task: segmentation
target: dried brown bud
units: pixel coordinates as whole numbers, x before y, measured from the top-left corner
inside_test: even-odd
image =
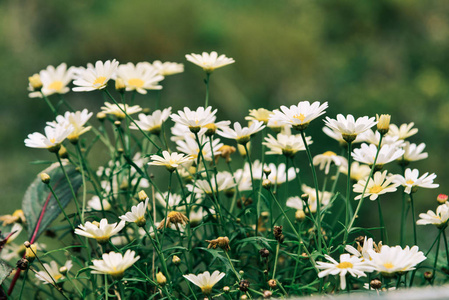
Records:
[[[282,243],[283,242],[285,237],[284,236],[282,232],[282,226],[274,226],[273,233],[276,240],[280,243]]]
[[[215,248],[219,247],[225,251],[231,250],[230,249],[229,242],[230,242],[228,237],[218,237],[217,239],[211,240],[207,240],[205,241],[209,243],[208,248],[208,249],[212,248],[213,249],[217,249]]]
[[[239,290],[243,292],[247,292],[249,288],[250,284],[248,280],[241,280],[239,283]]]
[[[230,157],[235,151],[236,153],[236,148],[232,146],[224,145],[223,146],[219,148],[220,153],[220,157],[224,158],[227,163],[230,162],[231,158]]]
[[[268,286],[269,284],[270,288],[276,288],[277,286],[277,281],[274,279],[272,279],[268,281]]]
[[[23,258],[21,258],[17,263],[16,265],[18,269],[22,270],[26,270],[28,268],[29,262],[27,259]]]
[[[382,284],[382,282],[378,279],[377,278],[372,280],[371,280],[370,284],[371,288],[375,289],[377,290],[381,288]]]
[[[269,250],[265,249],[267,248],[263,248],[259,250],[259,252],[260,256],[264,258],[268,257],[270,253]]]
[[[267,299],[271,298],[272,294],[272,292],[268,290],[266,290],[263,292],[263,296],[266,300]]]

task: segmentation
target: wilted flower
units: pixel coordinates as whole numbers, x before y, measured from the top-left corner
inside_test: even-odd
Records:
[[[219,237],[216,239],[211,240],[207,240],[205,241],[209,243],[208,248],[208,249],[213,248],[211,249],[216,249],[217,247],[221,248],[225,251],[231,250],[230,249],[229,242],[230,242],[228,237]]]
[[[0,216],[0,221],[4,222],[3,223],[2,226],[11,225],[9,224],[18,223],[24,223],[25,221],[25,216],[23,212],[23,210],[19,209],[20,210],[15,210],[12,215],[4,215]]]
[[[172,212],[168,213],[167,217],[163,219],[158,227],[158,229],[162,229],[165,225],[165,227],[170,227],[174,224],[178,230],[179,229],[179,225],[185,225],[189,220],[185,215],[179,212],[174,211],[170,211]]]

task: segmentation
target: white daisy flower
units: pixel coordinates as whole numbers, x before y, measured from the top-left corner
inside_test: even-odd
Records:
[[[90,114],[86,108],[82,111],[71,112],[67,111],[64,115],[65,116],[59,115],[56,117],[56,121],[52,122],[47,122],[47,125],[54,127],[59,124],[64,127],[68,127],[72,124],[73,130],[67,137],[70,141],[78,140],[79,136],[90,130],[92,126],[84,127],[84,126],[94,113],[90,112]]]
[[[119,62],[114,59],[113,61],[107,60],[106,62],[98,61],[96,62],[95,66],[88,64],[87,69],[83,68],[78,68],[75,74],[73,84],[77,86],[73,88],[73,91],[80,92],[97,90],[104,89],[111,78],[115,72],[118,66]]]
[[[297,105],[293,105],[289,108],[285,106],[281,106],[279,110],[274,110],[272,116],[271,114],[270,120],[277,121],[281,125],[288,125],[292,126],[295,130],[305,130],[308,126],[310,122],[321,115],[325,113],[325,109],[329,106],[327,102],[321,104],[317,101],[311,104],[307,101],[301,101]]]
[[[234,172],[234,177],[237,184],[237,187],[239,191],[248,191],[252,190],[252,186],[251,175],[249,171],[249,169],[239,169]]]
[[[210,53],[203,52],[202,55],[193,53],[189,55],[189,54],[185,55],[186,59],[191,62],[201,67],[205,72],[210,73],[214,71],[215,69],[231,64],[235,62],[233,58],[228,58],[223,54],[218,56],[217,52],[214,51]]]
[[[443,204],[438,206],[436,210],[436,213],[430,210],[427,211],[427,213],[422,213],[418,216],[422,219],[417,220],[416,224],[421,225],[425,225],[430,224],[435,225],[439,228],[443,227],[446,225],[449,218],[449,202],[448,204],[447,202]]]
[[[355,139],[357,135],[364,132],[369,129],[373,126],[377,124],[377,121],[375,121],[375,117],[370,118],[367,116],[362,117],[355,120],[353,116],[349,114],[346,118],[341,114],[337,114],[337,119],[332,119],[328,117],[324,120],[325,124],[330,128],[339,132],[340,132],[344,140],[351,142]]]
[[[398,160],[402,160],[406,162],[418,161],[419,160],[425,159],[428,157],[428,153],[423,151],[426,146],[424,143],[417,145],[413,143],[406,141],[404,145],[402,147],[405,151],[402,158]]]
[[[188,107],[184,107],[184,111],[179,110],[177,114],[170,114],[171,119],[175,122],[186,126],[193,132],[199,132],[201,128],[215,121],[215,114],[217,111],[217,109],[211,112],[212,108],[210,106],[205,109],[202,107],[198,107],[196,111],[191,111]]]
[[[107,219],[103,218],[100,222],[101,223],[95,222],[92,223],[88,221],[83,225],[79,225],[75,230],[75,234],[88,237],[88,238],[92,238],[96,239],[98,243],[107,243],[110,237],[116,234],[121,231],[124,227],[126,222],[121,220],[119,224],[115,223],[109,224]]]
[[[296,178],[296,174],[297,170],[293,167],[289,168],[286,173],[286,166],[284,163],[280,163],[277,167],[274,163],[266,164],[262,167],[260,161],[256,160],[252,163],[253,178],[261,180],[263,177],[263,169],[267,167],[271,171],[267,178],[274,184],[278,184],[279,185],[286,182],[288,174],[288,181],[291,181]],[[249,163],[245,163],[244,168],[245,172],[250,173]]]
[[[357,241],[358,247],[358,249],[357,249],[350,245],[345,245],[345,250],[355,256],[363,259],[367,261],[370,261],[369,250],[374,250],[374,243],[372,238],[367,239],[366,235],[363,242],[363,246],[361,246]]]
[[[325,255],[325,258],[331,263],[325,262],[317,262],[317,268],[324,270],[318,273],[318,277],[322,278],[329,275],[340,275],[340,286],[343,291],[346,287],[346,274],[350,274],[352,276],[357,278],[366,276],[365,272],[371,272],[375,269],[365,261],[357,257],[346,254],[342,254],[340,257],[340,262],[338,262],[328,255]]]
[[[157,71],[160,75],[165,76],[172,75],[184,72],[184,66],[182,63],[168,62],[162,62],[158,60],[157,60],[152,63],[152,67],[157,70]]]
[[[408,124],[402,124],[399,128],[398,126],[394,124],[390,124],[389,131],[387,135],[396,137],[399,139],[404,140],[414,135],[418,132],[418,128],[412,128],[415,124],[412,122]]]
[[[428,172],[419,177],[419,169],[414,169],[406,168],[404,176],[400,175],[396,175],[395,182],[401,185],[405,188],[404,192],[409,194],[415,191],[418,187],[427,188],[435,188],[439,187],[439,184],[434,184],[433,181],[437,176],[433,172],[430,176]]]
[[[106,199],[102,199],[100,202],[100,198],[97,196],[93,196],[92,199],[87,202],[87,206],[94,210],[101,211],[103,207],[104,210],[109,210],[111,209],[111,205]]]
[[[184,275],[182,276],[197,286],[201,288],[202,292],[206,295],[210,295],[212,291],[213,286],[221,280],[226,274],[218,271],[214,271],[211,275],[207,270],[206,272],[196,275],[192,274]]]
[[[143,110],[142,109],[139,105],[130,106],[126,104],[121,103],[117,104],[112,104],[108,102],[103,103],[106,105],[101,107],[103,113],[113,115],[117,117],[117,119],[124,119],[126,116],[126,114],[129,115],[137,113]]]
[[[136,223],[139,227],[143,227],[146,223],[145,214],[148,207],[149,198],[147,197],[146,199],[135,206],[131,206],[131,212],[127,212],[126,214],[119,217],[122,220],[128,222],[132,222]]]
[[[264,108],[260,108],[258,109],[250,109],[249,112],[249,116],[247,116],[246,115],[245,120],[252,121],[262,121],[266,126],[268,122],[270,117],[273,113],[273,112]]]
[[[110,275],[115,279],[121,279],[126,269],[130,267],[139,260],[140,256],[135,256],[135,252],[128,249],[124,254],[112,252],[102,254],[102,260],[92,260],[93,266],[89,266],[93,271],[90,273],[97,274],[106,274]]]
[[[316,155],[313,159],[313,165],[317,166],[318,164],[319,166],[320,171],[321,170],[325,169],[326,176],[329,172],[331,163],[333,163],[337,166],[346,165],[348,164],[346,158],[339,156],[335,153],[331,151],[327,151],[322,154],[318,155]]]
[[[162,153],[162,157],[158,155],[153,155],[149,158],[153,161],[148,163],[149,165],[153,165],[164,166],[166,167],[168,171],[172,172],[176,169],[183,164],[190,162],[193,158],[189,156],[184,156],[183,154],[179,154],[175,152],[170,153],[167,151],[163,151]]]
[[[45,284],[54,284],[54,282],[58,283],[59,282],[65,278],[63,274],[61,274],[60,269],[55,261],[51,261],[50,264],[44,263],[43,262],[43,266],[48,272],[48,273],[44,270],[45,271],[40,271],[35,274],[36,277],[41,280]],[[71,260],[68,260],[63,267],[68,271],[72,268],[73,265]]]
[[[149,67],[143,63],[138,63],[135,65],[131,63],[126,63],[128,64],[119,65],[117,69],[116,76],[122,79],[125,85],[127,91],[136,91],[141,94],[147,94],[147,90],[159,90],[163,87],[158,83],[163,80],[164,76],[160,75],[158,71],[154,68]]]
[[[183,152],[191,157],[196,160],[198,158],[200,147],[198,143],[195,138],[187,137],[186,136],[185,140],[179,140],[176,142],[177,146],[176,148],[179,152]],[[213,158],[210,144],[210,140],[204,136],[200,136],[199,140],[202,146],[202,154],[205,160],[212,161]],[[219,139],[213,139],[212,142],[213,152],[214,156],[221,154],[220,149],[223,145]]]
[[[70,91],[69,87],[66,86],[72,81],[75,68],[71,67],[67,70],[67,64],[63,63],[56,67],[50,65],[46,69],[39,72],[40,79],[42,83],[42,87],[41,92],[30,92],[29,97],[33,98],[38,97],[42,97],[42,93],[43,95],[48,96],[55,94],[64,94]]]
[[[275,138],[270,134],[268,134],[268,137],[265,137],[265,142],[261,143],[266,146],[270,149],[266,154],[285,155],[290,157],[294,156],[297,152],[306,150],[304,143],[300,135],[288,135],[280,133]],[[311,137],[306,137],[306,142],[307,140],[308,145],[312,144],[313,142]]]
[[[362,179],[366,179],[369,175],[371,171],[371,169],[368,165],[364,164],[361,164],[355,161],[351,163],[351,179],[355,181],[358,181]],[[344,164],[340,166],[340,172],[347,175],[348,171],[348,169],[347,164]]]
[[[315,189],[304,184],[302,184],[301,188],[303,192],[303,193],[308,195],[308,199],[307,202],[308,210],[305,206],[305,210],[307,213],[309,209],[311,213],[315,213],[317,210],[317,208],[316,189]],[[318,195],[320,199],[320,205],[323,207],[329,204],[331,199],[333,195],[332,193],[326,191],[322,192],[323,191],[318,191]]]
[[[139,120],[134,120],[137,125],[133,124],[130,125],[129,129],[139,130],[139,126],[141,130],[150,132],[150,133],[158,135],[160,133],[162,124],[167,120],[171,113],[171,107],[163,110],[158,110],[154,111],[151,115],[139,114],[138,116]]]
[[[231,173],[225,171],[221,172],[218,172],[216,176],[217,184],[215,183],[215,179],[211,178],[211,182],[204,180],[196,180],[195,186],[191,185],[187,185],[187,189],[191,192],[202,194],[212,195],[214,191],[214,193],[221,191],[227,190],[233,188],[235,184]]]
[[[343,138],[342,133],[341,135],[340,131],[324,126],[323,129],[322,129],[325,134],[331,138],[339,142],[339,144],[343,146],[347,145],[347,143]],[[360,143],[365,141],[364,136],[365,138],[366,130],[365,132],[358,134],[355,139],[352,143]]]
[[[381,247],[380,252],[377,252],[373,250],[368,250],[369,255],[371,258],[371,263],[375,268],[375,270],[381,273],[385,276],[391,276],[399,272],[404,272],[409,271],[415,269],[415,266],[425,260],[426,258],[416,245],[411,248],[407,245],[403,250],[400,246],[390,247],[385,245]]]
[[[373,144],[368,145],[368,144],[363,143],[360,148],[354,150],[351,154],[354,160],[363,163],[370,165],[373,165],[376,156],[377,150],[377,146]],[[406,152],[402,149],[388,145],[383,145],[380,149],[376,163],[377,166],[382,166],[399,158]]]
[[[25,146],[33,148],[43,148],[47,149],[52,152],[56,152],[60,149],[60,144],[72,133],[74,129],[72,125],[67,126],[62,126],[58,124],[54,126],[46,126],[44,129],[46,135],[36,132],[28,135],[28,138],[24,140]]]
[[[169,197],[168,198],[168,206],[169,210],[173,210],[181,204],[182,200],[182,199],[181,195],[177,194],[170,193]],[[167,204],[166,199],[167,201],[167,196],[168,192],[163,192],[165,193],[156,193],[156,199],[161,206],[165,208]]]
[[[228,127],[220,130],[216,132],[221,136],[231,139],[235,139],[239,144],[246,144],[250,139],[252,135],[262,130],[266,126],[260,121],[253,121],[249,127],[242,127],[239,122],[235,122],[234,125],[234,130]]]
[[[384,194],[390,192],[395,192],[400,183],[394,183],[395,175],[387,177],[387,171],[382,172],[375,172],[373,178],[369,178],[368,184],[364,194],[364,198],[370,196],[370,200],[376,200],[380,194]],[[360,179],[357,183],[353,185],[353,192],[361,194],[354,198],[356,201],[362,197],[362,193],[365,187],[367,180],[365,179]]]
[[[370,144],[374,144],[374,145],[378,146],[380,139],[381,135],[378,131],[374,131],[370,129],[366,131],[365,131],[363,135],[364,141]],[[401,147],[404,145],[404,141],[395,136],[384,135],[382,139],[382,146],[387,145],[391,147]]]

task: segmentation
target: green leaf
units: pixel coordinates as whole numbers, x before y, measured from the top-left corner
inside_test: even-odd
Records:
[[[13,269],[11,266],[4,261],[0,259],[0,285],[2,284],[5,279],[9,276]]]
[[[33,243],[43,231],[58,217],[61,212],[59,205],[46,184],[42,183],[41,178],[37,177],[28,188],[24,196],[22,203],[22,209],[25,215],[28,224],[29,240]],[[50,184],[51,184],[54,191],[60,201],[63,208],[66,207],[72,198],[72,194],[68,183],[61,168],[57,162],[41,172],[47,173],[51,178]],[[74,166],[66,164],[64,167],[71,182],[75,192],[78,190],[82,183],[82,178],[80,173],[76,170]],[[38,228],[39,218],[41,221]]]

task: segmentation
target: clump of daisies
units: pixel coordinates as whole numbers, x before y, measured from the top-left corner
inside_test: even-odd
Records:
[[[439,187],[436,174],[429,170],[418,170],[413,162],[429,158],[424,143],[414,144],[409,138],[419,133],[413,122],[395,126],[390,115],[355,116],[350,114],[329,115],[329,102],[303,100],[271,109],[261,107],[250,109],[244,120],[223,120],[214,104],[221,96],[211,92],[210,79],[220,81],[221,68],[234,66],[234,59],[214,51],[186,55],[187,64],[155,60],[151,62],[120,62],[114,59],[89,63],[84,67],[50,66],[30,77],[30,97],[40,98],[52,111],[55,117],[25,139],[26,147],[48,149],[52,160],[31,185],[25,195],[22,210],[1,216],[0,264],[15,266],[13,274],[5,281],[12,297],[19,296],[20,288],[51,297],[57,293],[63,298],[114,297],[129,299],[147,297],[162,297],[170,299],[189,299],[226,297],[243,299],[294,296],[321,293],[351,292],[361,285],[377,291],[448,282],[445,272],[449,267],[442,257],[447,253],[446,230],[449,217],[448,197],[442,193],[437,197],[439,206],[420,213],[415,206],[427,193]],[[165,99],[166,77],[182,73],[202,73],[205,85],[205,106],[177,106]],[[94,110],[66,110],[70,93],[91,92],[103,99]],[[398,202],[402,205],[394,229],[387,226],[383,214],[385,202]],[[324,143],[311,133],[313,127],[322,129],[329,139]],[[43,245],[38,240],[44,231],[54,242]],[[418,226],[429,225],[428,236],[419,236]],[[387,239],[399,235],[398,241]]]

